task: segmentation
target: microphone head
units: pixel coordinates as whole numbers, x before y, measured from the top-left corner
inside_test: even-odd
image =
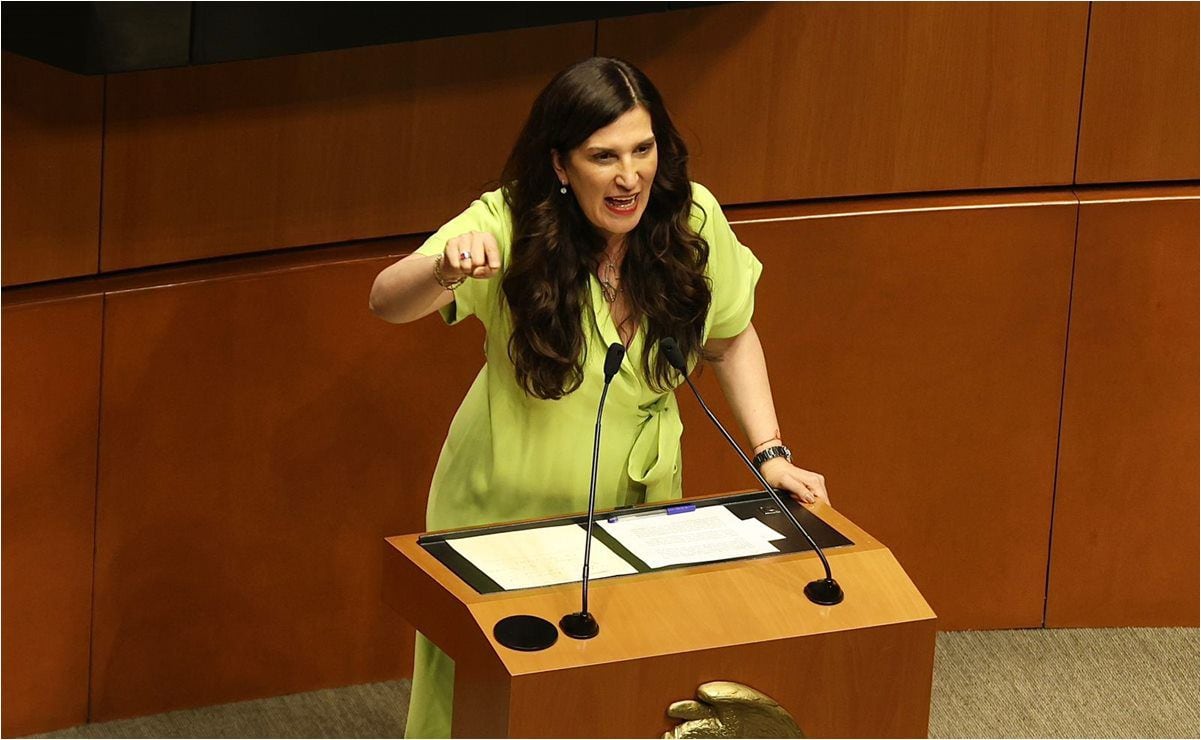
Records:
[[[626,352],[625,347],[621,344],[615,342],[609,346],[606,357],[604,367],[605,382],[609,383],[618,372]]]
[[[670,364],[682,374],[686,376],[688,373],[686,361],[676,341],[673,337],[666,337],[661,340],[660,349]]]

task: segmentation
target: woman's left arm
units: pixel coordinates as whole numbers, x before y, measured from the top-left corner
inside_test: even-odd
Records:
[[[754,454],[774,445],[782,444],[762,347],[752,323],[742,333],[730,339],[711,339],[706,345],[706,350],[718,357],[712,364],[723,392],[747,438],[754,446]],[[807,504],[818,500],[829,503],[824,477],[820,474],[797,467],[783,457],[766,460],[760,471],[769,484],[779,489],[787,491],[795,498]]]

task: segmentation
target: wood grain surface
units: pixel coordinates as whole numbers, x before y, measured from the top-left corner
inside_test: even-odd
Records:
[[[371,316],[366,303],[372,279],[390,258],[334,263],[109,294],[104,341],[103,433],[99,481],[92,706],[94,721],[402,677],[411,667],[412,631],[381,603],[379,542],[388,534],[422,529],[429,480],[452,413],[483,360],[478,328],[447,329],[436,316],[399,328]]]
[[[1092,4],[1085,86],[1079,144],[1077,183],[1115,183],[1166,180],[1196,180],[1199,176],[1199,135],[1198,80],[1199,76],[1198,11],[1197,3],[1149,2],[1108,2]]]
[[[796,464],[824,474],[833,504],[885,543],[896,555],[940,617],[940,629],[1035,627],[1042,621],[1076,207],[1072,195],[1044,191],[1024,201],[1013,193],[993,200],[983,196],[821,203],[732,216],[733,229],[764,263],[753,320],[763,344],[783,438],[792,447]],[[694,495],[748,485],[749,475],[684,390],[680,399],[684,423],[684,487]],[[736,428],[711,371],[701,375],[701,389],[727,423]]]
[[[592,53],[592,22],[231,63],[115,75],[109,80],[105,158],[103,264],[104,271],[207,257],[434,230],[469,203],[498,173],[537,93],[557,70]]]
[[[800,593],[804,583],[822,574],[814,552],[706,565],[593,581],[589,604],[602,629],[596,638],[582,642],[562,637],[546,651],[522,652],[503,648],[491,634],[494,623],[513,614],[534,614],[553,622],[579,607],[579,584],[479,595],[417,544],[415,535],[391,537],[384,578],[397,584],[394,592],[424,593],[430,598],[393,603],[409,621],[434,635],[467,675],[456,683],[455,736],[572,737],[649,737],[667,730],[666,708],[671,701],[687,698],[706,680],[737,680],[767,693],[791,710],[811,736],[916,736],[925,734],[928,714],[935,616],[892,555],[879,542],[831,508],[818,504],[812,510],[856,543],[829,551],[830,565],[847,595],[842,605],[814,606]]]
[[[790,713],[807,737],[923,737],[927,736],[934,653],[934,622],[905,622],[863,630],[831,632],[818,635],[608,664],[571,671],[518,677],[512,691],[508,737],[657,737],[678,723],[665,713],[672,702],[694,698],[698,685],[713,680],[734,680],[768,695]],[[729,625],[730,632],[737,635],[738,625]]]
[[[735,4],[600,21],[599,54],[623,57],[640,66],[659,87],[692,149],[695,177],[719,191],[727,204],[875,193],[1071,184],[1087,23],[1086,3],[932,3],[782,3],[778,4]]]
[[[3,309],[3,618],[3,736],[18,737],[83,723],[88,719],[88,684],[98,415],[99,411],[102,296],[94,296]]]
[[[1047,626],[1198,626],[1198,617],[1198,277],[1198,189],[1194,186],[1173,191],[1093,191],[1083,194],[1075,275],[1047,604]]]
[[[2,69],[2,115],[3,158],[0,175],[2,198],[2,273],[5,286],[91,274],[97,271],[100,234],[100,192],[104,78],[77,75],[4,51]]]

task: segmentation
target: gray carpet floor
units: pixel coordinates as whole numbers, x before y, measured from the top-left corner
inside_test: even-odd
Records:
[[[1074,629],[942,633],[938,636],[930,719],[930,737],[1101,738],[1120,737],[1197,738],[1201,729],[1199,691],[1199,632],[1195,629]],[[398,737],[402,736],[410,686],[405,680],[327,690],[76,727],[39,736],[48,738],[307,737]]]

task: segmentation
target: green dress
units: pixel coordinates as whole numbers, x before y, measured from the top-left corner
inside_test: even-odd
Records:
[[[448,239],[472,231],[491,233],[498,241],[502,273],[488,280],[468,280],[456,290],[454,301],[440,312],[449,325],[475,315],[486,327],[485,362],[452,421],[431,483],[426,520],[427,530],[452,529],[513,520],[569,514],[587,510],[596,410],[603,384],[603,365],[608,345],[621,341],[595,275],[590,282],[591,299],[581,326],[588,333],[582,386],[559,401],[529,397],[519,386],[506,350],[512,327],[499,285],[510,256],[512,219],[500,189],[485,194],[428,239],[417,253],[433,256],[442,253]],[[657,393],[646,382],[642,364],[643,330],[637,331],[606,399],[597,483],[597,510],[681,497],[680,441],[683,429],[674,392]],[[708,270],[712,299],[703,338],[735,337],[749,325],[754,307],[754,291],[763,267],[753,254],[737,240],[712,193],[694,182],[692,224],[710,247]],[[450,737],[454,662],[419,633],[406,737]]]

